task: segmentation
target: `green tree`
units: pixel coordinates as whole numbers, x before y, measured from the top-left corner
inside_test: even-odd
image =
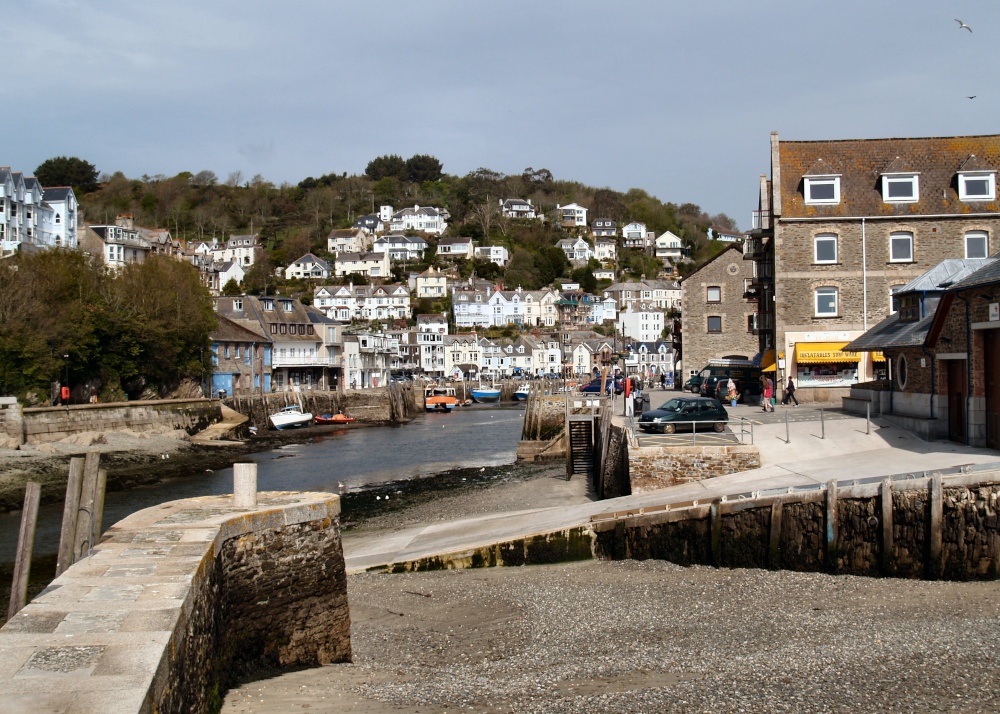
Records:
[[[409,176],[409,172],[406,161],[399,156],[394,154],[380,156],[368,163],[364,174],[373,181],[388,177],[394,177],[400,180],[407,180]]]
[[[58,156],[46,160],[35,169],[35,176],[43,187],[70,186],[79,194],[95,192],[99,187],[97,168],[92,164],[82,159],[75,157]]]
[[[415,183],[422,183],[426,181],[436,182],[442,177],[442,164],[436,157],[429,155],[415,155],[406,161],[406,167],[409,180]]]

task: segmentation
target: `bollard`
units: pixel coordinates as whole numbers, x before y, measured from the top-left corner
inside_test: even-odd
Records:
[[[787,410],[785,412],[786,440],[786,444],[790,443],[789,422],[789,417],[788,419],[789,414]]]
[[[257,463],[235,463],[233,469],[234,485],[233,489],[234,499],[234,507],[240,509],[253,509],[257,507]]]
[[[870,435],[870,408],[871,404],[870,402],[866,402],[866,435]]]
[[[822,406],[820,409],[821,433],[821,439],[825,439],[825,429],[824,412]]]

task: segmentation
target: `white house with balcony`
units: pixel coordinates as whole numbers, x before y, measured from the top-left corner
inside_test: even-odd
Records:
[[[78,247],[77,219],[78,215],[78,203],[73,189],[69,187],[54,187],[43,189],[43,205],[47,205],[51,210],[51,225],[45,227],[46,232],[52,236],[51,245],[55,247],[61,247],[73,249]]]
[[[389,252],[367,252],[365,253],[344,253],[337,256],[334,262],[334,273],[335,277],[354,275],[371,278],[385,278],[391,275]]]
[[[487,327],[493,325],[493,308],[489,301],[490,291],[462,286],[456,286],[452,291],[452,307],[454,320],[456,327]]]
[[[684,254],[682,240],[677,236],[668,230],[655,239],[655,257],[660,260],[667,268],[681,260]]]
[[[617,326],[619,332],[634,341],[651,342],[661,339],[665,323],[663,311],[651,303],[638,302],[630,305],[623,311],[619,312]]]
[[[603,263],[614,262],[617,257],[617,244],[616,240],[607,238],[596,238],[594,246],[594,258]]]
[[[499,202],[502,215],[509,218],[526,219],[535,219],[537,216],[535,208],[530,199],[508,198],[510,199],[499,199]]]
[[[81,249],[95,255],[100,255],[109,268],[116,270],[132,263],[143,263],[150,252],[150,244],[142,238],[137,230],[117,225],[86,226],[80,242]]]
[[[430,377],[444,377],[446,363],[444,339],[448,332],[447,316],[432,314],[417,315],[417,345],[419,349],[420,365],[421,370]]]
[[[474,255],[476,259],[488,261],[493,263],[502,267],[506,267],[509,262],[509,254],[508,249],[504,246],[479,246],[474,249]]]
[[[473,256],[474,247],[473,240],[468,237],[444,237],[439,240],[436,252],[438,256],[449,258],[455,258],[468,259]]]
[[[631,222],[622,227],[622,239],[624,247],[640,250],[646,250],[651,244],[650,232],[648,232],[645,224],[641,222]]]
[[[586,228],[588,224],[587,219],[587,209],[575,203],[571,203],[564,206],[557,204],[556,210],[558,224],[565,228]]]
[[[373,252],[387,254],[392,261],[400,262],[411,261],[419,261],[423,259],[424,252],[428,246],[427,242],[420,238],[416,237],[400,235],[388,235],[376,240],[373,245]]]
[[[284,270],[285,280],[297,279],[305,279],[320,280],[329,278],[332,272],[332,268],[330,264],[311,253],[307,253],[291,264]]]
[[[249,234],[247,235],[232,235],[225,243],[213,245],[212,250],[212,257],[215,262],[235,261],[245,267],[253,265],[263,250],[259,242],[259,234]]]
[[[594,253],[588,241],[581,237],[576,238],[563,239],[556,242],[556,247],[562,249],[569,261],[573,263],[584,263],[594,257]]]
[[[460,335],[446,335],[443,339],[445,354],[445,374],[449,377],[463,379],[476,378],[482,370],[481,360],[482,356],[479,342],[475,333],[468,333]]]
[[[382,285],[349,283],[341,286],[318,286],[314,291],[313,304],[330,318],[342,323],[357,320],[389,322],[393,320],[407,320],[410,314],[410,291],[405,285],[399,284]]]
[[[361,228],[350,228],[346,229],[332,229],[327,237],[327,250],[336,256],[342,253],[361,253],[370,249],[372,240],[368,231]]]
[[[447,228],[447,224],[444,211],[433,207],[422,207],[416,205],[412,208],[406,208],[393,213],[388,225],[390,231],[414,231],[437,235],[441,235]]]

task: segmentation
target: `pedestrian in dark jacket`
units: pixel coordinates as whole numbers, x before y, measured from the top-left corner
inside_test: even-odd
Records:
[[[785,390],[785,394],[782,403],[787,406],[791,400],[797,408],[799,403],[795,395],[796,388],[791,377],[789,377]]]

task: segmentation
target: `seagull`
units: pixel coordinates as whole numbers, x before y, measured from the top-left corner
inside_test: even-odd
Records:
[[[969,26],[959,19],[956,18],[955,21],[960,24],[959,25],[959,29],[965,29],[969,31],[971,34],[972,30],[970,26]]]
[[[967,96],[968,99],[975,99],[977,95],[973,95],[971,96]]]

